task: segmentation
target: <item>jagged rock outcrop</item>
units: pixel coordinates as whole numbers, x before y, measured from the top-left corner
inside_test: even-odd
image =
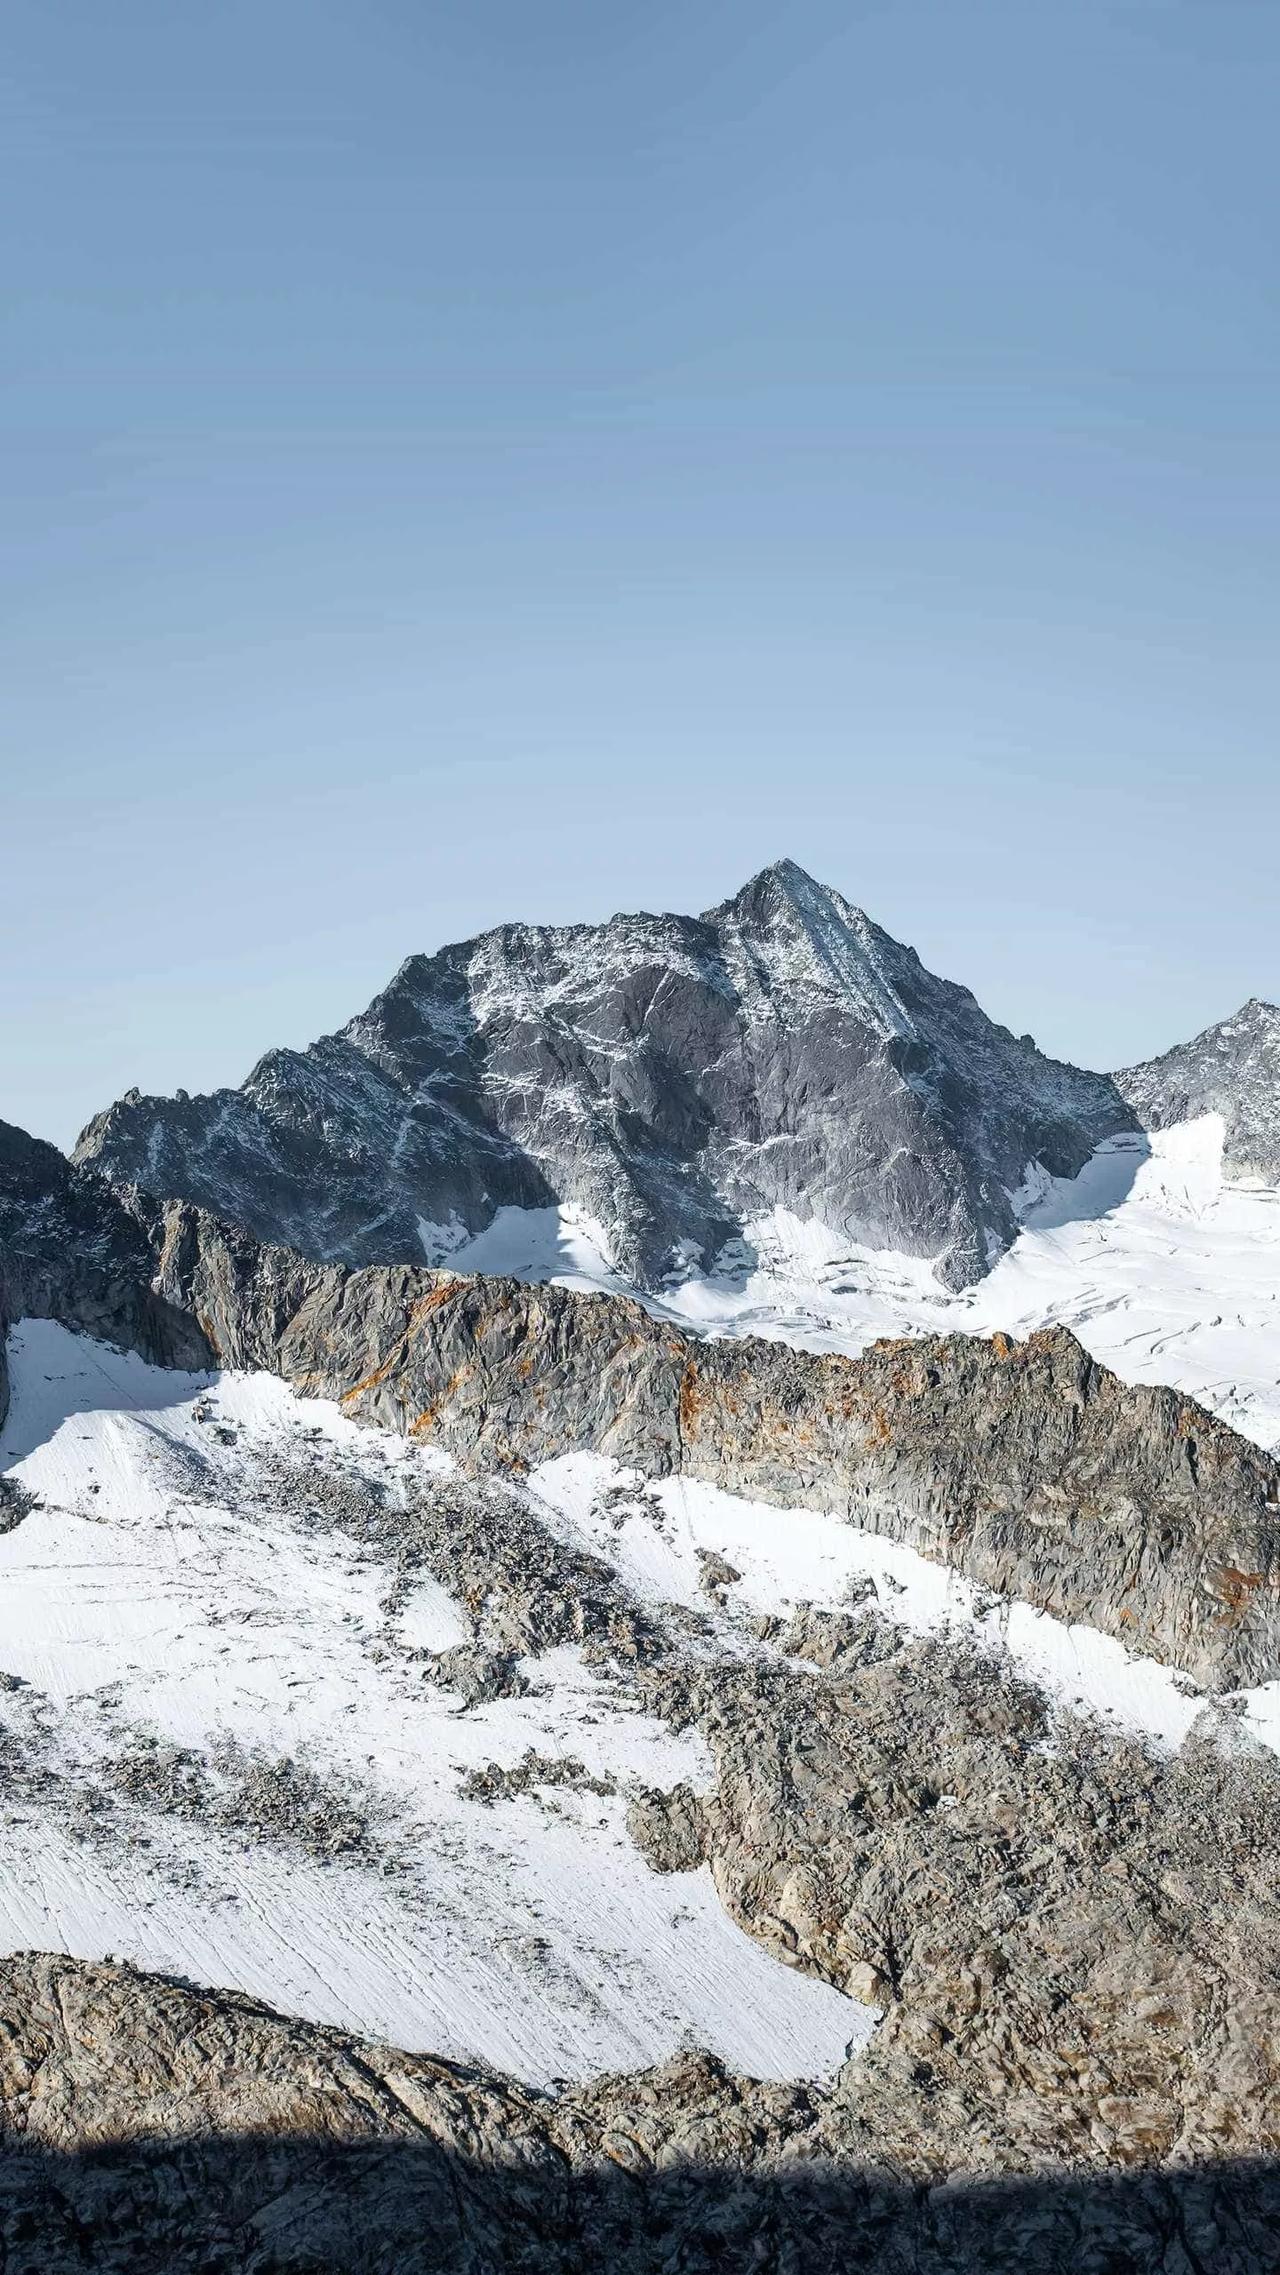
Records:
[[[168,1305],[153,1289],[154,1245],[142,1204],[131,1210],[102,1177],[90,1168],[74,1168],[55,1148],[6,1123],[0,1122],[0,1423],[8,1410],[8,1373],[3,1342],[10,1323],[25,1315],[57,1318],[73,1329],[134,1348],[156,1363],[200,1367],[211,1359],[210,1348],[186,1308]]]
[[[1211,1708],[1175,1757],[1050,1709],[1002,1663],[939,1638],[894,1643],[875,1619],[865,1629],[863,1659],[820,1673],[779,1664],[775,1656],[661,1665],[641,1673],[642,1690],[670,1715],[690,1714],[713,1750],[717,1779],[710,1795],[648,1793],[631,1806],[629,1828],[658,1870],[681,1871],[707,1860],[727,1909],[782,1958],[885,2011],[871,2045],[847,2065],[827,2112],[833,2135],[904,2170],[944,2172],[960,2150],[970,2174],[1057,2162],[1138,2165],[1280,2151],[1280,1992],[1275,1971],[1273,1845],[1280,1836],[1280,1774],[1273,1754],[1242,1741],[1229,1714]]]
[[[1120,1071],[1114,1080],[1145,1129],[1161,1129],[1209,1112],[1220,1114],[1224,1124],[1223,1165],[1228,1174],[1280,1184],[1280,1007],[1253,997],[1235,1015],[1155,1059]]]
[[[681,1336],[628,1300],[408,1268],[320,1266],[177,1204],[164,1211],[6,1127],[0,1133],[0,1324],[25,1312],[50,1315],[169,1363],[263,1366],[307,1391],[340,1399],[350,1414],[433,1440],[477,1466],[524,1466],[577,1447],[592,1447],[657,1473],[680,1472],[780,1505],[816,1506],[911,1543],[993,1588],[1102,1629],[1221,1688],[1280,1672],[1280,1473],[1275,1462],[1176,1392],[1123,1385],[1062,1330],[1014,1343],[957,1337],[877,1346],[856,1361],[755,1341],[698,1342]]]
[[[8,2275],[59,2275],[64,2268],[176,2271],[354,2270],[583,2270],[601,2264],[652,2266],[644,2207],[650,2183],[661,2197],[673,2249],[719,2198],[707,2232],[748,2233],[735,2201],[748,2168],[767,2194],[774,2169],[813,2139],[814,2113],[805,2089],[750,2085],[701,2056],[551,2101],[504,2080],[289,2021],[234,1994],[202,1993],[130,1970],[33,1955],[0,1963],[0,2233]]]
[[[841,1236],[933,1258],[952,1287],[980,1277],[1017,1231],[1011,1196],[1036,1160],[1053,1175],[1075,1175],[1101,1138],[1134,1124],[1111,1079],[1055,1062],[986,1017],[968,990],[938,978],[845,899],[784,860],[702,917],[623,915],[597,927],[510,926],[407,963],[364,1014],[304,1052],[272,1051],[239,1090],[168,1100],[129,1095],[90,1123],[76,1151],[116,1181],[188,1201],[312,1257],[350,1262],[442,1262],[451,1244],[486,1227],[499,1208],[570,1204],[602,1224],[619,1268],[639,1286],[655,1287],[675,1268],[728,1256],[749,1220],[778,1206],[825,1222]]]
[[[1280,1673],[1280,1465],[1177,1392],[1123,1384],[1061,1329],[1016,1342],[957,1337],[880,1344],[855,1361],[752,1340],[695,1343],[624,1299],[405,1269],[322,1267],[228,1231],[194,1210],[167,1213],[157,1286],[170,1304],[190,1310],[224,1364],[270,1367],[305,1392],[340,1399],[348,1413],[435,1442],[476,1465],[524,1467],[576,1447],[591,1447],[656,1473],[683,1473],[781,1506],[815,1506],[910,1543],[989,1586],[1117,1636],[1220,1688]]]

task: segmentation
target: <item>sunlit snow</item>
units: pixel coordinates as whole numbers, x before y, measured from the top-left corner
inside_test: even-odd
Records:
[[[0,1795],[0,1946],[116,1957],[261,1996],[282,2009],[457,2057],[484,2060],[536,2083],[652,2063],[686,2044],[706,2045],[748,2074],[826,2076],[872,2026],[866,2011],[775,1961],[728,1920],[706,1871],[664,1878],[649,1869],[624,1829],[627,1787],[708,1779],[702,1743],[627,1708],[569,1649],[525,1662],[531,1694],[460,1712],[458,1696],[425,1683],[411,1649],[448,1647],[464,1629],[446,1589],[427,1583],[389,1617],[383,1599],[387,1571],[347,1535],[309,1530],[294,1509],[270,1519],[238,1510],[236,1486],[260,1457],[325,1445],[376,1481],[432,1456],[357,1427],[267,1377],[221,1375],[207,1387],[33,1321],[10,1338],[14,1399],[0,1442],[0,1467],[41,1503],[0,1540],[0,1739],[25,1772]],[[225,1741],[356,1786],[384,1816],[397,1870],[310,1855],[178,1818],[94,1816],[111,1762],[142,1733],[212,1757]],[[458,1791],[468,1769],[516,1762],[528,1750],[575,1757],[620,1788],[610,1797],[562,1790],[486,1808]],[[192,1462],[211,1467],[219,1490],[202,1500],[182,1489]]]
[[[531,1487],[552,1511],[564,1536],[611,1560],[634,1592],[649,1604],[676,1603],[706,1610],[699,1552],[715,1552],[741,1575],[725,1597],[732,1610],[744,1614],[788,1612],[803,1604],[835,1611],[864,1602],[867,1581],[877,1610],[912,1634],[937,1634],[1007,1655],[1016,1669],[1061,1705],[1098,1716],[1112,1727],[1176,1748],[1209,1703],[1192,1682],[1155,1660],[1132,1655],[1117,1641],[1086,1626],[1071,1626],[1024,1603],[998,1598],[938,1561],[831,1516],[745,1500],[698,1480],[652,1480],[620,1528],[602,1491],[633,1476],[597,1454],[577,1453],[544,1464],[532,1474]],[[1260,1693],[1247,1697],[1259,1726],[1267,1717]]]
[[[710,1273],[687,1275],[644,1301],[650,1309],[706,1334],[774,1336],[803,1347],[858,1352],[878,1336],[924,1333],[1027,1333],[1048,1323],[1069,1326],[1094,1356],[1131,1382],[1167,1383],[1195,1396],[1245,1434],[1270,1447],[1280,1445],[1280,1191],[1223,1179],[1221,1117],[1209,1115],[1148,1137],[1120,1137],[1103,1144],[1075,1180],[1052,1180],[1032,1164],[1017,1199],[1023,1224],[1018,1240],[979,1284],[954,1294],[941,1287],[929,1261],[854,1244],[824,1225],[778,1211],[745,1227],[745,1237]],[[602,1232],[570,1211],[504,1209],[482,1236],[450,1253],[450,1267],[617,1291],[626,1285],[610,1263]]]

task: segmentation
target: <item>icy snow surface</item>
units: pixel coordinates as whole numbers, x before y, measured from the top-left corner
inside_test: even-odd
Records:
[[[1242,1432],[1267,1447],[1280,1447],[1280,1191],[1222,1178],[1222,1119],[1211,1114],[1145,1138],[1120,1137],[1103,1144],[1075,1180],[1051,1180],[1033,1164],[1017,1200],[1024,1226],[1016,1242],[980,1284],[952,1295],[938,1284],[929,1261],[853,1245],[821,1224],[778,1212],[747,1227],[747,1241],[709,1273],[688,1276],[646,1306],[704,1334],[773,1336],[804,1347],[858,1352],[879,1335],[1004,1331],[1020,1336],[1048,1323],[1070,1327],[1094,1356],[1127,1380],[1169,1384],[1196,1397]],[[506,1209],[480,1237],[450,1254],[450,1267],[586,1287],[625,1288],[610,1264],[601,1229],[567,1211]]]
[[[445,1589],[429,1583],[387,1611],[388,1568],[350,1535],[307,1525],[304,1495],[271,1514],[238,1512],[238,1489],[262,1462],[321,1458],[388,1487],[401,1467],[434,1457],[356,1426],[266,1377],[225,1375],[211,1381],[156,1370],[46,1323],[25,1321],[9,1341],[14,1402],[0,1440],[0,1467],[40,1501],[0,1542],[0,1946],[116,1957],[260,1996],[284,2010],[545,2081],[652,2063],[687,2043],[707,2045],[740,2070],[764,2076],[826,2076],[873,2025],[865,2010],[775,1961],[727,1919],[706,1870],[667,1878],[651,1872],[624,1830],[627,1785],[708,1779],[702,1742],[632,1712],[567,1648],[524,1663],[532,1692],[461,1713],[459,1696],[426,1683],[409,1650],[448,1648],[466,1629]],[[131,1805],[111,1773],[151,1738],[189,1749],[217,1775],[227,1746],[271,1764],[286,1756],[369,1818],[373,1853],[321,1860],[288,1843]],[[517,1762],[528,1751],[576,1758],[620,1789],[609,1797],[562,1789],[487,1806],[458,1792],[469,1768]]]

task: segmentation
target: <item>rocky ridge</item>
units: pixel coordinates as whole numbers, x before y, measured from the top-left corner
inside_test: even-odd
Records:
[[[1159,1129],[1209,1112],[1221,1115],[1224,1124],[1223,1163],[1230,1175],[1280,1184],[1280,1007],[1253,997],[1234,1016],[1153,1060],[1119,1071],[1115,1083],[1146,1129]]]
[[[320,1266],[177,1204],[164,1211],[6,1128],[0,1153],[0,1322],[30,1311],[128,1344],[165,1363],[265,1367],[310,1394],[338,1398],[347,1413],[433,1442],[478,1467],[520,1467],[585,1446],[659,1474],[683,1473],[777,1505],[824,1508],[920,1548],[995,1589],[1095,1626],[1220,1688],[1280,1672],[1280,1467],[1178,1393],[1123,1385],[1060,1329],[1016,1343],[953,1336],[877,1346],[856,1361],[758,1341],[700,1342],[682,1336],[628,1300],[411,1268]]]
[[[107,2275],[443,2275],[586,2275],[602,2266],[701,2275],[733,2264],[771,2275],[820,2275],[863,2262],[893,2275],[1056,2275],[1066,2265],[1154,2275],[1268,2275],[1280,2243],[1280,2204],[1271,2167],[1250,2161],[1103,2179],[1063,2175],[977,2186],[914,2184],[885,2165],[832,2157],[822,2101],[807,2090],[751,2085],[698,2055],[549,2101],[472,2072],[288,2022],[250,2001],[102,1966],[31,1955],[0,1964],[0,2100],[5,2116],[0,2234],[10,2275],[65,2275],[89,2265]]]
[[[565,1451],[587,1446],[656,1474],[682,1473],[776,1505],[822,1508],[916,1546],[989,1586],[1114,1635],[1219,1688],[1268,1678],[1280,1670],[1280,1465],[1176,1392],[1123,1385],[1060,1329],[1015,1342],[958,1337],[888,1343],[853,1360],[754,1341],[695,1343],[624,1299],[418,1270],[319,1266],[226,1230],[199,1212],[173,1207],[165,1217],[156,1284],[167,1304],[193,1314],[222,1364],[270,1368],[307,1394],[339,1399],[346,1412],[435,1444],[478,1467],[521,1469]]]
[[[439,1261],[504,1208],[572,1207],[600,1224],[618,1269],[636,1286],[656,1288],[674,1271],[731,1264],[750,1220],[777,1207],[822,1220],[841,1236],[932,1258],[951,1287],[979,1278],[1016,1235],[1015,1195],[1033,1162],[1053,1176],[1074,1176],[1100,1139],[1134,1123],[1111,1079],[1055,1062],[986,1017],[968,990],[941,979],[838,894],[783,860],[704,916],[619,916],[600,926],[508,926],[406,964],[365,1013],[303,1052],[269,1052],[240,1089],[168,1100],[130,1094],[88,1124],[75,1153],[114,1180],[187,1201],[313,1258],[347,1263]]]

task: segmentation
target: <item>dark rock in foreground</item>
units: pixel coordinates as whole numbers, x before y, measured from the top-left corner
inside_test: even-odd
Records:
[[[490,2076],[286,2021],[243,1997],[196,1991],[127,1969],[32,1955],[0,1963],[0,2238],[7,2275],[333,2275],[591,2275],[696,2275],[751,2268],[763,2275],[976,2275],[1061,2275],[1069,2268],[1141,2275],[1270,2275],[1280,2258],[1280,2185],[1273,2162],[1258,2158],[1113,2177],[1047,2172],[969,2187],[960,2163],[943,2185],[913,2184],[884,2166],[833,2150],[823,2097],[805,2089],[751,2085],[700,2055],[547,2099]]]

